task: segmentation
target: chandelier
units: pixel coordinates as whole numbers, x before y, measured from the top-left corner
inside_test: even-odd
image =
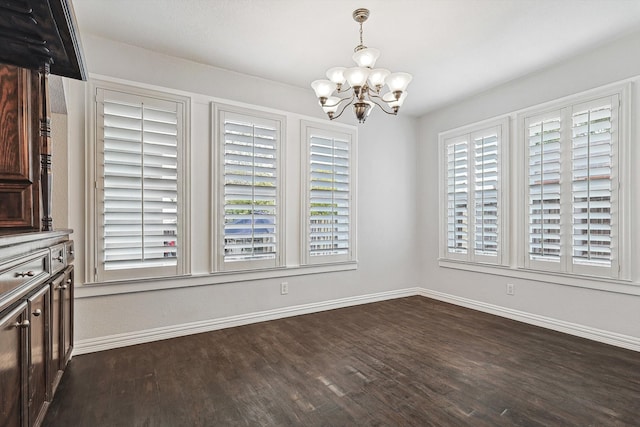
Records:
[[[353,109],[359,123],[363,123],[376,105],[387,114],[396,115],[407,96],[406,88],[413,77],[409,74],[402,72],[391,73],[388,69],[374,68],[376,61],[380,55],[380,50],[373,48],[369,48],[363,44],[363,35],[362,24],[369,18],[369,9],[361,8],[353,11],[353,19],[360,24],[360,43],[354,50],[353,59],[358,66],[349,68],[341,67],[330,68],[326,73],[328,80],[315,80],[311,84],[322,108],[331,120],[339,118],[349,105],[353,105]],[[388,89],[386,93],[382,94],[385,84]],[[383,105],[388,105],[388,111]]]

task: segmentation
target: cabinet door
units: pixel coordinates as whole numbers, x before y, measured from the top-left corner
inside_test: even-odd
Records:
[[[49,335],[50,303],[50,290],[49,286],[45,286],[28,299],[30,324],[29,333],[30,337],[29,368],[28,406],[29,420],[29,425],[39,425],[44,415],[44,406],[48,396],[48,369],[47,365],[48,359],[47,355],[50,350]]]
[[[27,386],[26,382],[27,372],[27,339],[29,323],[27,308],[28,303],[24,302],[0,319],[0,389],[2,396],[0,400],[0,420],[3,426],[10,427],[18,427],[26,425],[26,392]]]
[[[62,373],[61,369],[63,368],[61,361],[63,357],[62,350],[63,333],[62,330],[63,326],[62,319],[62,294],[64,291],[62,287],[65,280],[65,274],[59,274],[50,284],[51,300],[51,348],[49,364],[49,381],[51,388],[52,396],[57,387]]]
[[[61,369],[64,369],[70,358],[73,348],[73,336],[74,314],[73,304],[74,300],[74,271],[73,266],[69,266],[66,270],[64,284],[62,287],[63,291],[61,297],[62,309],[63,329],[62,351],[63,349],[62,365]]]
[[[32,79],[31,71],[8,65],[0,64],[0,229],[7,228],[39,229],[39,198],[38,175],[39,169],[38,128],[32,117],[37,118],[37,93],[32,93],[31,87]]]

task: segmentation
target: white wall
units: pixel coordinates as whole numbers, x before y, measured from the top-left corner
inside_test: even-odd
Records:
[[[608,84],[640,75],[640,33],[635,33],[555,66],[490,90],[421,117],[418,129],[418,156],[420,164],[418,171],[418,188],[421,253],[421,283],[424,288],[444,294],[460,301],[467,299],[482,305],[498,306],[505,314],[511,310],[547,318],[558,323],[567,322],[591,329],[634,337],[636,343],[640,343],[640,296],[555,284],[555,279],[550,276],[535,280],[528,280],[442,268],[438,264],[438,246],[435,242],[438,234],[438,133],[451,129]],[[636,81],[633,92],[631,155],[632,174],[631,223],[632,260],[637,261],[640,257],[637,243],[640,239],[640,196],[638,192],[640,155],[638,120],[639,85]],[[505,291],[506,283],[515,283],[515,296],[507,296]],[[634,265],[633,277],[636,290],[640,289],[638,266]],[[510,200],[516,201],[516,191],[513,187]],[[511,239],[514,250],[517,240]],[[512,136],[511,145],[516,142]]]
[[[76,242],[76,342],[80,344],[122,334],[142,334],[146,331],[287,307],[411,288],[418,284],[418,254],[415,233],[417,225],[416,180],[416,119],[409,117],[391,117],[375,112],[366,124],[359,127],[358,170],[358,270],[207,285],[207,273],[209,269],[210,177],[211,130],[209,96],[285,111],[290,124],[301,115],[323,117],[311,88],[302,89],[170,57],[134,47],[83,34],[82,39],[90,73],[180,91],[194,98],[192,106],[191,161],[191,232],[192,272],[201,275],[197,286],[99,296],[85,282],[85,148],[88,144],[86,129],[85,83],[64,80],[67,99],[69,142],[69,226],[75,230],[73,237]],[[299,182],[287,181],[286,221],[299,221]],[[293,148],[288,155],[287,166],[294,170],[299,166],[299,155]],[[289,294],[281,297],[278,286],[283,279],[289,283]],[[123,289],[117,285],[101,286],[99,292]],[[286,241],[295,247],[295,238],[288,237]],[[146,282],[142,286],[155,287],[158,283]],[[295,131],[287,138],[298,138]]]

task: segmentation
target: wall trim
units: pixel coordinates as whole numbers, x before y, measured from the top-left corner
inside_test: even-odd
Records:
[[[491,314],[556,331],[627,349],[640,352],[640,338],[616,333],[556,319],[525,312],[453,295],[423,288],[419,288],[420,295],[426,297]]]
[[[74,344],[73,355],[79,355],[156,341],[250,324],[283,318],[352,306],[411,296],[421,295],[422,288],[416,287],[351,297],[281,308],[220,318],[149,329],[76,341]]]
[[[422,296],[533,325],[627,349],[640,352],[640,338],[611,332],[582,325],[512,309],[419,287],[397,290],[344,298],[269,310],[201,321],[106,336],[76,341],[74,345],[73,355],[79,355],[195,334],[311,313],[412,296]]]

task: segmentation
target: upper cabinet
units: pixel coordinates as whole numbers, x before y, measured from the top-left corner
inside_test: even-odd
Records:
[[[43,63],[48,63],[52,74],[86,81],[87,74],[83,59],[81,46],[72,6],[69,0],[13,0],[11,1],[0,1],[0,63],[10,64],[25,68],[34,69],[40,68]]]
[[[52,220],[51,127],[48,77],[50,73],[76,79],[86,80],[86,72],[72,8],[69,0],[0,0],[0,234],[30,231],[52,231]]]
[[[39,103],[37,90],[32,90],[38,83],[35,73],[30,70],[10,65],[0,65],[0,229],[38,229],[40,224],[39,194],[39,134],[38,111],[33,108]]]

